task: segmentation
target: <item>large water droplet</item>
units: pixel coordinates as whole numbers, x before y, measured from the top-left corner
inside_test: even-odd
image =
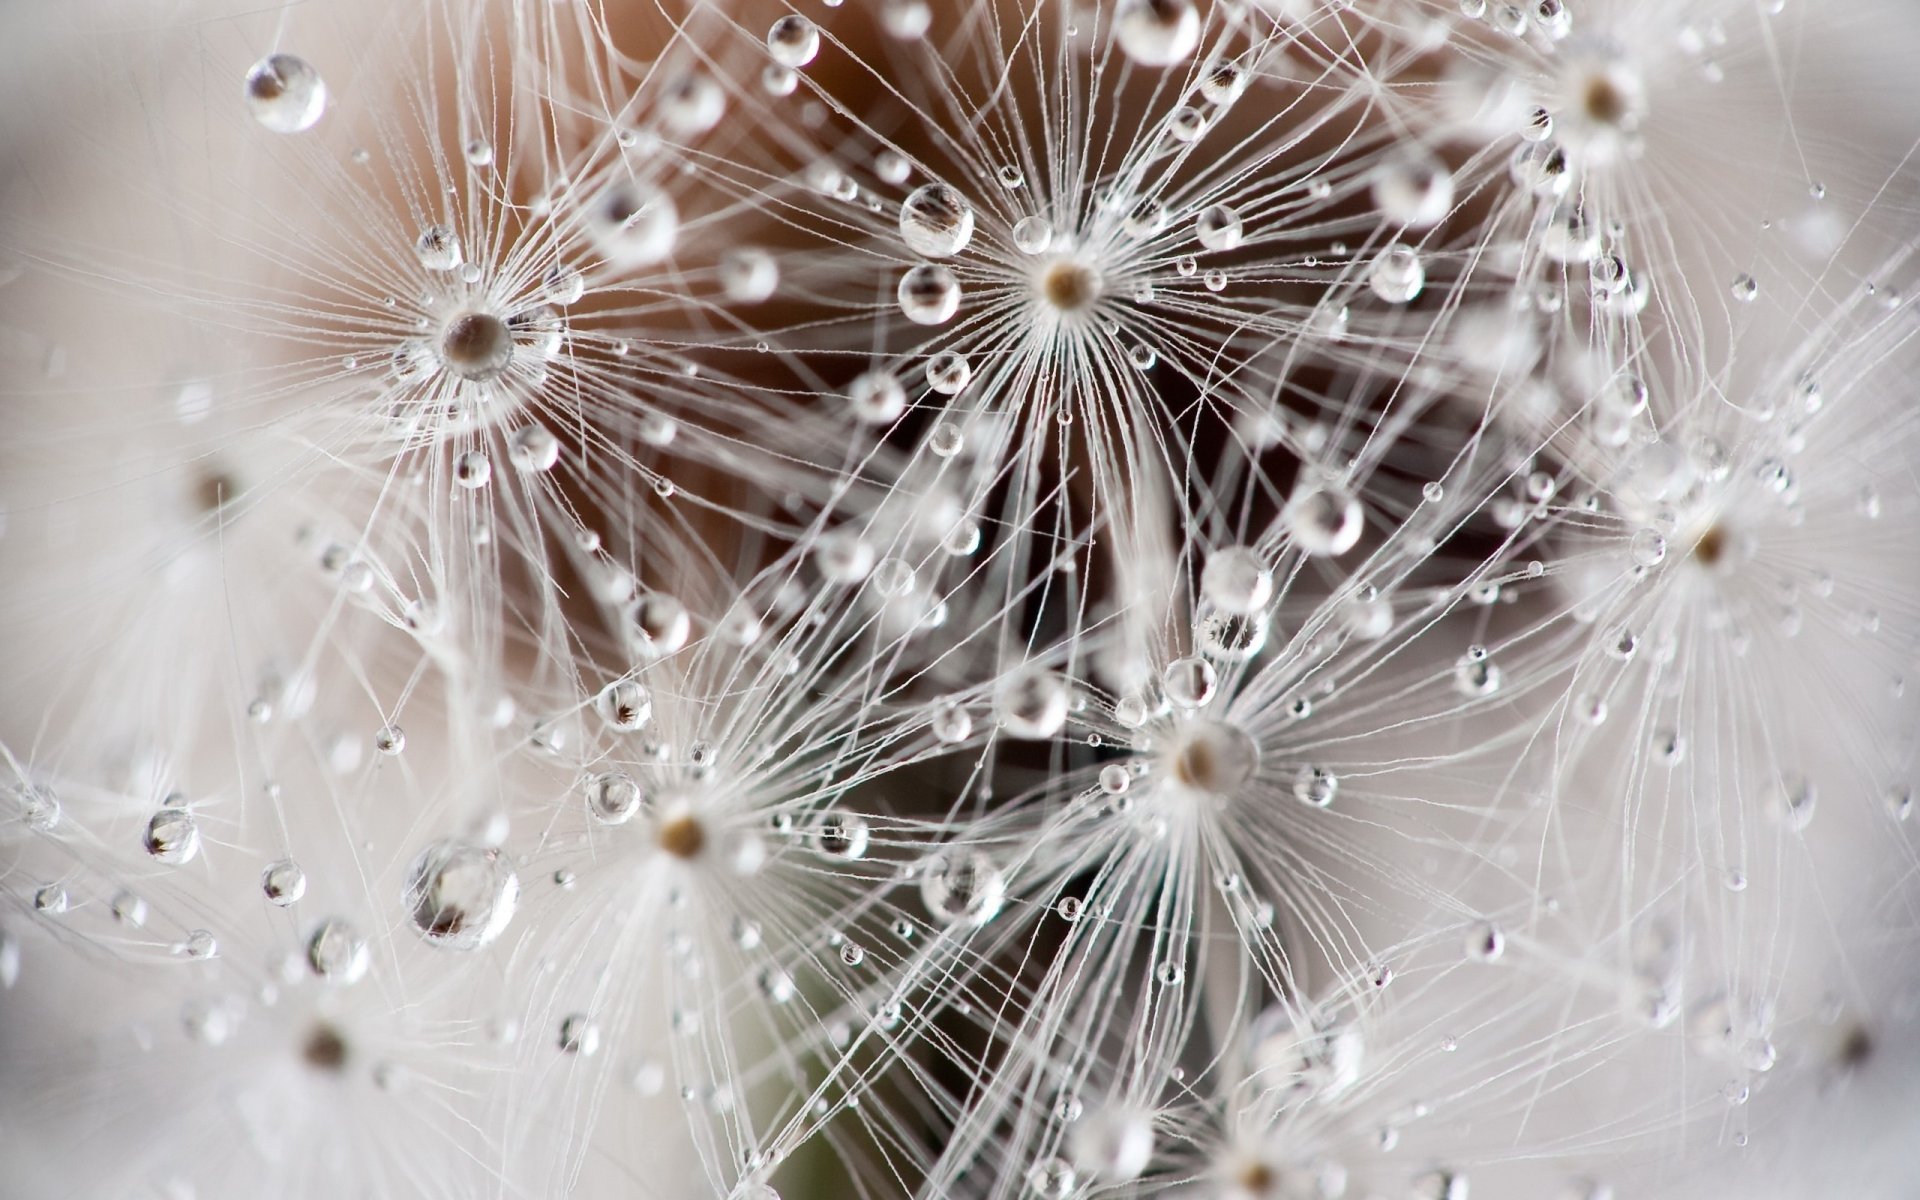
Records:
[[[328,98],[326,86],[317,71],[303,59],[287,54],[273,54],[259,61],[247,73],[245,87],[247,105],[255,120],[265,128],[278,133],[295,133],[311,128],[323,116]]]
[[[412,861],[402,898],[415,930],[430,943],[443,948],[462,951],[478,949],[494,941],[509,924],[517,906],[520,888],[517,876],[497,850],[454,839],[446,839],[430,844]]]

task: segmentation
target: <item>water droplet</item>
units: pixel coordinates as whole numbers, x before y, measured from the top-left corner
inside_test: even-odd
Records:
[[[929,914],[944,924],[985,925],[997,915],[1005,898],[1006,880],[993,860],[981,852],[955,847],[943,850],[920,865],[920,895]]]
[[[257,62],[247,73],[245,87],[247,105],[255,120],[264,127],[276,133],[297,133],[311,128],[324,114],[328,99],[326,86],[317,71],[303,59],[287,54],[273,54]]]
[[[905,410],[907,400],[904,388],[892,373],[884,370],[871,370],[858,375],[848,387],[847,395],[849,407],[856,420],[868,425],[886,425],[898,420]]]
[[[433,842],[416,856],[409,867],[402,899],[415,930],[431,944],[446,949],[468,951],[489,945],[504,931],[515,913],[520,891],[518,878],[498,850],[454,839]]]
[[[1294,546],[1307,555],[1335,557],[1345,554],[1357,545],[1363,530],[1363,513],[1357,497],[1344,489],[1333,485],[1315,486],[1309,485],[1295,493],[1283,515]]]
[[[652,716],[652,695],[644,686],[631,679],[617,679],[607,684],[595,698],[595,711],[609,728],[622,731],[632,731],[644,727]]]
[[[344,986],[356,983],[366,974],[371,962],[370,945],[350,924],[338,919],[329,919],[318,926],[308,939],[306,953],[308,965],[314,974],[332,984]]]
[[[1036,1162],[1027,1173],[1027,1182],[1030,1190],[1041,1200],[1063,1200],[1074,1192],[1078,1180],[1074,1167],[1062,1158],[1052,1157]]]
[[[720,259],[718,273],[722,290],[731,301],[741,304],[759,304],[772,297],[779,285],[780,273],[777,260],[766,251],[755,247],[738,247],[725,252]]]
[[[1465,942],[1465,953],[1470,960],[1486,963],[1495,962],[1503,956],[1505,948],[1505,937],[1501,930],[1490,923],[1481,923],[1470,930]]]
[[[1198,46],[1201,30],[1200,16],[1192,0],[1121,0],[1113,16],[1114,36],[1122,52],[1136,64],[1152,67],[1165,67],[1190,57]]]
[[[966,709],[955,701],[947,700],[936,704],[931,711],[929,718],[929,727],[938,741],[948,744],[955,744],[965,741],[972,732],[972,720]]]
[[[307,879],[301,867],[293,859],[282,859],[269,864],[263,871],[261,878],[262,891],[268,901],[277,906],[286,907],[298,901],[304,896],[307,886]]]
[[[1325,808],[1332,804],[1338,792],[1338,777],[1325,769],[1317,766],[1302,765],[1296,773],[1292,792],[1297,800],[1312,807]]]
[[[436,272],[450,272],[461,266],[464,260],[461,242],[452,227],[446,224],[433,224],[422,230],[415,243],[415,252],[423,268]]]
[[[909,248],[917,254],[931,258],[949,257],[961,252],[971,239],[975,222],[974,212],[958,191],[944,184],[929,183],[913,191],[902,204],[899,217],[899,232]]]
[[[1107,1109],[1084,1116],[1073,1124],[1068,1139],[1072,1159],[1077,1168],[1103,1181],[1124,1182],[1138,1178],[1152,1161],[1155,1134],[1148,1114],[1120,1109]],[[1171,985],[1165,973],[1170,966],[1176,974],[1180,971],[1178,963],[1164,963],[1161,968],[1161,983]]]
[[[471,492],[476,492],[493,482],[493,461],[486,456],[486,451],[468,449],[453,456],[453,482]]]
[[[1163,673],[1162,686],[1169,700],[1176,705],[1186,708],[1200,708],[1213,698],[1219,676],[1212,664],[1200,657],[1186,657],[1170,663]]]
[[[623,825],[641,810],[644,798],[641,788],[632,776],[623,771],[614,770],[596,774],[588,781],[586,793],[590,815],[603,825]]]
[[[1064,726],[1069,710],[1068,690],[1064,682],[1051,672],[1030,669],[1017,672],[1000,686],[998,704],[1001,727],[1011,736],[1036,739],[1053,737]]]
[[[1394,243],[1380,252],[1373,261],[1368,271],[1368,284],[1374,294],[1384,301],[1394,304],[1408,303],[1418,296],[1424,287],[1426,277],[1424,267],[1417,252],[1406,244]]]
[[[869,825],[863,818],[849,813],[829,811],[818,816],[813,823],[813,839],[816,847],[823,856],[842,861],[855,861],[864,857],[868,848],[871,834]]]
[[[929,387],[944,395],[959,395],[971,380],[971,365],[966,357],[960,353],[948,351],[936,354],[927,361],[925,372]]]
[[[776,62],[785,67],[795,69],[806,66],[817,56],[821,40],[817,27],[807,17],[791,14],[778,19],[770,28],[766,40],[769,52]]]
[[[1195,219],[1196,236],[1203,247],[1212,251],[1227,251],[1238,247],[1243,239],[1243,224],[1237,213],[1227,205],[1214,205],[1202,211]]]
[[[561,1051],[581,1057],[591,1057],[599,1051],[601,1037],[600,1030],[584,1013],[573,1013],[564,1018],[559,1029],[558,1047]]]
[[[1012,228],[1012,239],[1016,248],[1024,254],[1032,256],[1044,253],[1051,246],[1054,231],[1044,218],[1037,216],[1027,216],[1016,222]]]
[[[1260,553],[1250,546],[1232,546],[1215,551],[1208,556],[1201,577],[1201,590],[1206,600],[1222,612],[1237,615],[1250,614],[1266,608],[1273,598],[1273,577]]]
[[[962,289],[956,276],[946,267],[934,265],[923,265],[911,269],[903,275],[897,289],[897,297],[902,313],[913,323],[930,326],[944,324],[957,313],[962,295]]]
[[[509,439],[508,455],[510,463],[519,471],[536,473],[548,471],[557,463],[560,451],[559,441],[545,426],[530,423],[515,431]]]
[[[598,249],[610,264],[624,268],[640,268],[654,265],[670,255],[678,234],[678,211],[665,192],[634,179],[620,179],[607,186],[594,201],[588,217],[588,228]]]
[[[685,645],[691,634],[691,616],[677,598],[662,592],[647,591],[641,594],[629,605],[626,612],[629,641],[636,651],[649,657],[660,657],[674,653]]]
[[[161,809],[150,818],[143,835],[143,844],[147,853],[157,861],[172,865],[188,863],[198,854],[201,839],[197,824],[190,810],[183,807],[168,806]]]
[[[1388,222],[1416,230],[1431,228],[1445,218],[1453,207],[1454,187],[1452,174],[1444,161],[1423,147],[1407,145],[1393,151],[1375,167],[1371,177],[1371,191],[1374,202]]]

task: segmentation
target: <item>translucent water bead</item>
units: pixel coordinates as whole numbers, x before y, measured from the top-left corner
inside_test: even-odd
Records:
[[[787,68],[796,69],[811,63],[818,53],[820,46],[819,29],[808,19],[795,13],[781,18],[770,27],[766,40],[769,52],[776,62]]]
[[[245,97],[250,112],[260,125],[276,133],[295,133],[309,129],[319,121],[327,106],[328,94],[323,80],[316,70],[303,59],[287,54],[273,54],[259,61],[248,71],[245,82]]]
[[[597,247],[611,265],[626,268],[650,267],[666,258],[672,251],[678,232],[678,211],[671,198],[655,187],[630,179],[619,179],[607,186],[594,201],[587,224]]]
[[[1363,513],[1358,499],[1343,488],[1328,485],[1308,487],[1296,493],[1285,510],[1284,518],[1295,547],[1309,555],[1335,557],[1345,554],[1357,545],[1363,529]]]
[[[497,850],[452,838],[431,843],[413,860],[409,868],[402,900],[415,931],[430,944],[446,949],[464,951],[479,949],[496,940],[510,923],[516,909],[520,890],[518,877]]]
[[[1409,303],[1423,291],[1426,277],[1424,267],[1417,252],[1405,244],[1395,243],[1385,248],[1374,260],[1368,272],[1369,287],[1381,300],[1394,304]]]
[[[1412,229],[1428,229],[1443,220],[1454,205],[1454,181],[1446,163],[1430,151],[1418,146],[1398,148],[1374,169],[1371,180],[1371,191],[1374,202],[1388,221]]]
[[[896,292],[901,311],[910,321],[922,325],[933,326],[946,323],[957,313],[962,295],[961,285],[953,272],[942,266],[922,265],[907,271],[902,277]]]
[[[1265,608],[1273,599],[1273,576],[1259,553],[1249,546],[1234,546],[1221,549],[1208,556],[1201,578],[1201,588],[1204,598],[1222,612],[1239,615],[1251,614]]]
[[[944,924],[985,925],[997,915],[1005,899],[1006,879],[994,862],[982,852],[951,848],[937,854],[922,865],[920,887],[922,900],[929,914]]]
[[[1188,59],[1198,46],[1201,30],[1200,16],[1192,0],[1121,0],[1113,20],[1114,36],[1122,52],[1135,63],[1143,66],[1162,67]]]
[[[903,239],[911,250],[920,255],[931,258],[948,257],[959,253],[970,241],[976,221],[973,210],[958,192],[944,184],[930,183],[912,192],[900,207],[899,228]]]

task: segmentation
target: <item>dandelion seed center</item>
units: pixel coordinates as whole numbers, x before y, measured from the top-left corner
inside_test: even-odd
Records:
[[[1727,534],[1722,527],[1716,524],[1707,528],[1695,543],[1692,552],[1694,557],[1701,565],[1711,568],[1719,566],[1726,558],[1728,546]]]
[[[1046,305],[1063,314],[1079,313],[1093,306],[1100,298],[1103,282],[1099,271],[1085,263],[1062,257],[1049,263],[1042,269],[1037,281],[1037,292]]]
[[[211,470],[202,473],[195,482],[194,498],[199,510],[204,513],[211,513],[220,509],[238,494],[238,486],[233,477],[223,471]]]
[[[335,1073],[343,1072],[348,1056],[348,1048],[344,1037],[333,1027],[325,1023],[317,1023],[309,1033],[302,1047],[301,1054],[303,1061],[315,1069]]]
[[[488,381],[498,378],[505,370],[512,356],[513,344],[508,324],[497,316],[482,312],[466,312],[457,316],[446,325],[440,336],[437,347],[438,357],[446,368],[460,378],[475,381]]]
[[[1197,721],[1177,731],[1168,758],[1168,767],[1174,780],[1188,791],[1217,796],[1231,794],[1248,782],[1257,769],[1259,761],[1258,747],[1251,737],[1237,727],[1214,721]]]
[[[689,860],[696,858],[701,852],[706,842],[706,833],[701,824],[689,813],[683,811],[670,814],[659,824],[656,835],[657,843],[664,851],[678,858]]]

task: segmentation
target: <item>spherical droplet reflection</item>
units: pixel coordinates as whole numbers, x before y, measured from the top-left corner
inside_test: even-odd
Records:
[[[497,850],[452,838],[432,843],[415,858],[409,868],[402,900],[416,932],[431,944],[447,949],[466,951],[480,948],[494,941],[513,919],[521,889],[516,875]]]
[[[273,54],[257,62],[247,73],[245,84],[246,103],[255,120],[265,128],[278,133],[297,133],[311,128],[323,116],[328,100],[327,89],[319,73],[305,60],[289,54]]]

